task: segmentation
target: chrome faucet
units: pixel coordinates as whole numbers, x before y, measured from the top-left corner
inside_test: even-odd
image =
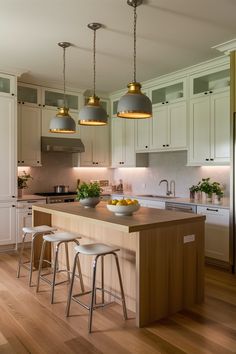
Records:
[[[171,194],[171,191],[169,191],[169,184],[168,180],[164,179],[160,181],[159,184],[160,185],[162,184],[160,183],[166,182],[166,194],[167,196]]]
[[[165,182],[166,184],[166,195],[168,196],[172,195],[175,196],[175,181],[173,180],[170,181],[170,190],[169,188],[169,184],[168,180],[164,179],[160,181],[159,184],[160,186],[161,184],[161,183]]]
[[[170,194],[174,196],[175,198],[175,182],[176,181],[172,180],[170,182]]]

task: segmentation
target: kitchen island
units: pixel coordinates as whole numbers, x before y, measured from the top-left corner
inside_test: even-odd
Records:
[[[102,242],[120,247],[119,257],[125,294],[127,304],[127,308],[135,312],[137,326],[140,327],[151,323],[157,320],[168,316],[182,309],[191,307],[194,303],[201,303],[204,299],[204,224],[205,216],[150,208],[141,208],[131,216],[117,216],[107,210],[106,205],[103,201],[95,209],[86,209],[76,202],[33,206],[33,226],[45,224],[82,235],[81,244],[96,242]],[[119,292],[118,280],[114,264],[109,256],[105,256],[105,286]],[[81,264],[85,285],[90,286],[92,267],[91,258],[81,256]],[[39,254],[40,243],[35,251],[36,259]],[[73,258],[73,246],[70,250],[71,262]],[[97,280],[101,279],[98,272]],[[50,249],[47,256],[50,257]]]

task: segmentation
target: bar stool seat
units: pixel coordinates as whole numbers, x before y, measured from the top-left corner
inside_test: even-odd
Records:
[[[119,251],[120,249],[109,246],[105,244],[99,243],[96,243],[92,244],[80,245],[75,247],[75,251],[85,255],[104,255]]]
[[[76,254],[75,255],[71,283],[67,301],[66,316],[68,317],[70,313],[71,300],[76,302],[88,310],[89,310],[89,317],[88,330],[90,334],[92,331],[92,326],[93,310],[99,307],[103,307],[110,303],[105,303],[104,298],[104,293],[109,294],[118,299],[122,301],[123,311],[125,321],[128,319],[126,306],[124,293],[122,281],[120,270],[118,257],[116,253],[120,250],[119,248],[110,246],[102,243],[95,243],[93,244],[79,245],[75,247]],[[93,264],[92,289],[83,293],[75,294],[73,295],[74,278],[77,260],[79,259],[79,254],[88,255],[94,255],[95,257]],[[109,255],[109,254],[114,256],[115,258],[121,293],[121,297],[105,289],[104,288],[104,256]],[[101,257],[101,287],[96,287],[96,276],[97,262],[99,257]],[[79,297],[87,294],[91,294],[91,301],[89,306],[79,300]],[[97,304],[96,299],[96,291],[99,290],[102,292],[102,302],[99,304]]]
[[[37,293],[39,291],[40,279],[46,282],[50,285],[52,289],[51,296],[51,303],[53,304],[54,300],[54,296],[55,286],[66,282],[70,282],[70,269],[68,249],[68,243],[73,242],[79,247],[79,243],[78,239],[82,238],[81,236],[69,232],[60,232],[56,232],[50,235],[43,235],[43,243],[42,247],[41,252],[39,267],[37,284],[36,291]],[[54,261],[52,262],[44,259],[45,248],[47,243],[53,244],[56,243],[56,247],[55,252]],[[65,244],[66,264],[66,269],[58,269],[58,257],[59,251],[61,244]],[[84,292],[84,287],[79,258],[77,262],[78,271],[78,275],[75,275],[80,279],[80,283],[82,292]],[[56,282],[56,273],[67,272],[67,280]],[[49,263],[53,267],[52,271],[42,274],[42,270],[43,262]],[[47,278],[48,275],[53,275],[53,279],[52,281]]]
[[[34,269],[34,244],[37,238],[42,236],[46,234],[50,234],[57,230],[56,228],[46,225],[39,225],[41,226],[29,227],[23,227],[22,230],[23,231],[22,242],[20,251],[19,256],[17,274],[17,278],[21,277],[20,276],[21,267],[23,267],[28,270],[29,270],[29,286],[32,286],[32,273],[37,269]],[[25,261],[23,261],[23,254],[25,242],[27,235],[31,235],[31,251],[30,258]]]

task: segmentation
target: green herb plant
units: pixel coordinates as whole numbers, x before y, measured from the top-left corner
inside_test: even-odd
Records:
[[[87,183],[83,182],[77,189],[77,195],[76,200],[84,199],[89,198],[95,197],[99,197],[101,193],[101,189],[99,184],[97,182],[91,183]]]
[[[204,192],[205,193],[210,196],[212,196],[213,192],[212,183],[210,182],[210,178],[205,178],[205,179],[203,178],[201,183],[200,184],[200,191]]]
[[[29,174],[27,174],[24,170],[21,175],[18,176],[18,189],[23,189],[28,188],[28,187],[27,183],[29,179],[33,179],[33,177]]]
[[[212,188],[213,194],[214,192],[217,196],[222,197],[223,195],[224,194],[221,186],[220,183],[216,182],[213,182],[212,184]]]

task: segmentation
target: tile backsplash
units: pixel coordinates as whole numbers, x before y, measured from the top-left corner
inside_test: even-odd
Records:
[[[72,155],[67,153],[42,153],[42,167],[28,168],[22,167],[18,169],[29,171],[33,178],[29,183],[29,188],[24,192],[27,194],[38,192],[44,192],[53,191],[53,185],[69,185],[70,190],[75,191],[77,184],[77,179],[84,181],[107,179],[113,184],[118,184],[120,179],[122,179],[125,191],[132,192],[136,194],[165,194],[166,188],[165,184],[159,185],[160,179],[174,180],[176,188],[176,195],[182,197],[189,197],[189,187],[205,177],[211,177],[212,179],[221,183],[225,186],[225,196],[229,196],[230,166],[208,167],[186,167],[187,155],[186,151],[172,152],[150,153],[149,158],[149,168],[119,168],[115,169],[105,168],[72,168]]]

